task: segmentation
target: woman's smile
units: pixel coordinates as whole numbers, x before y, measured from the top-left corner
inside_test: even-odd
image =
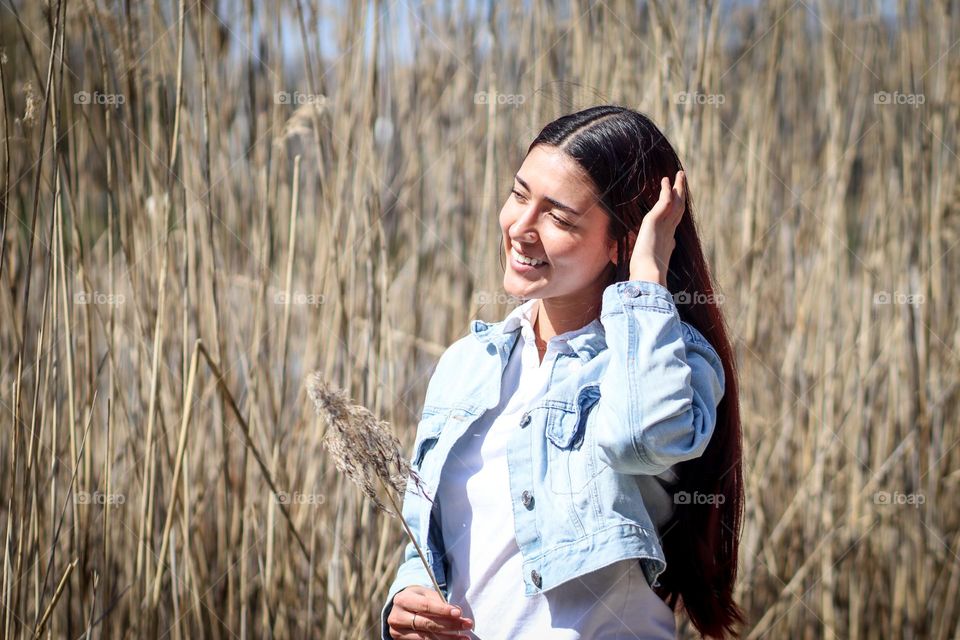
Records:
[[[526,255],[519,251],[515,247],[511,247],[510,253],[511,257],[510,263],[512,268],[519,273],[527,273],[539,270],[543,270],[549,266],[545,260],[534,258]]]

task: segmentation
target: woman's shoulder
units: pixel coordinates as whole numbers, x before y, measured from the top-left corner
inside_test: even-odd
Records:
[[[475,356],[484,352],[483,346],[471,332],[453,341],[443,352],[440,357],[437,364],[437,371],[442,367],[459,367],[464,364],[464,360]]]
[[[438,360],[437,370],[444,366],[451,366],[457,369],[461,369],[467,364],[471,358],[485,358],[496,353],[495,349],[489,349],[492,340],[501,334],[519,327],[519,313],[523,310],[518,307],[513,310],[503,319],[496,321],[487,321],[479,319],[470,320],[467,333],[456,340],[445,349]]]
[[[487,354],[483,346],[473,334],[469,333],[457,339],[443,350],[432,371],[425,400],[428,405],[441,402],[441,398],[447,396],[451,387],[457,387],[457,381],[462,379],[463,375],[477,370],[479,361]]]

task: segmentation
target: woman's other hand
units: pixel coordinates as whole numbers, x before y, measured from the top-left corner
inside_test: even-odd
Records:
[[[686,190],[685,174],[682,170],[677,172],[672,188],[668,177],[662,178],[660,195],[658,201],[642,220],[639,232],[629,234],[633,245],[630,259],[630,280],[643,280],[656,282],[666,287],[666,279],[670,258],[676,245],[674,234],[678,224],[684,214]]]
[[[445,602],[433,589],[421,586],[411,586],[403,589],[394,596],[393,607],[387,619],[391,636],[396,640],[416,640],[442,638],[471,637],[469,631],[474,626],[471,619],[462,617],[460,607]]]

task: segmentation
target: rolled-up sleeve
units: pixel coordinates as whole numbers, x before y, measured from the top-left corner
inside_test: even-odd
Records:
[[[681,320],[673,296],[667,288],[655,282],[635,280],[615,283],[604,289],[600,318],[605,330],[609,361],[601,380],[596,429],[599,454],[604,463],[620,473],[655,475],[682,461],[702,456],[715,428],[718,408],[725,386],[723,365],[716,351],[696,328]]]

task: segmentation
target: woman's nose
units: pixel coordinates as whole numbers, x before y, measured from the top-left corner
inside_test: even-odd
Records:
[[[536,239],[536,233],[531,230],[520,230],[510,235],[512,239],[519,242],[523,244],[531,244],[535,243]]]
[[[527,211],[514,223],[514,230],[513,237],[526,242],[533,242],[536,238],[536,233],[534,227],[536,217],[535,212]]]

